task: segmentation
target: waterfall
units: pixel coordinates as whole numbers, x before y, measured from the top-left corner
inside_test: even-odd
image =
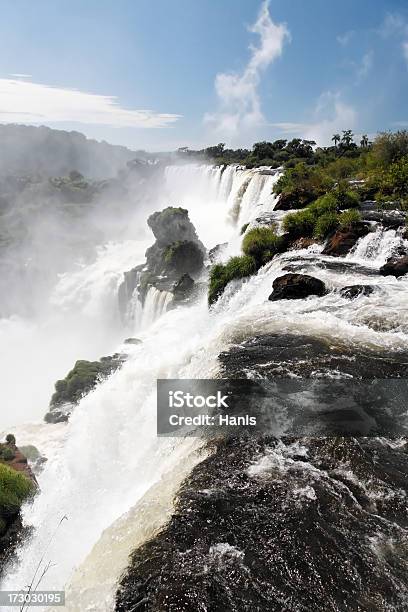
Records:
[[[33,536],[21,549],[19,563],[9,570],[2,589],[19,589],[28,584],[45,549],[53,564],[42,580],[41,589],[61,589],[71,584],[67,610],[80,610],[77,604],[79,595],[87,602],[87,609],[102,612],[112,609],[112,584],[99,590],[94,585],[105,576],[118,576],[126,564],[126,553],[110,557],[108,539],[123,538],[123,521],[138,521],[137,504],[166,474],[191,457],[196,448],[187,440],[156,437],[156,378],[211,378],[219,375],[218,354],[236,343],[262,333],[308,334],[334,342],[341,341],[385,350],[405,348],[408,340],[408,315],[406,305],[408,278],[399,279],[370,276],[364,270],[325,266],[329,259],[319,254],[318,249],[311,248],[282,254],[260,269],[258,274],[229,288],[210,311],[204,296],[192,305],[170,309],[171,294],[152,288],[147,293],[143,309],[138,315],[140,321],[138,335],[142,342],[129,349],[128,359],[121,368],[81,400],[72,415],[58,448],[40,476],[41,494],[24,511],[24,519],[35,528]],[[229,242],[230,253],[239,249],[239,231],[242,224],[253,221],[274,208],[273,186],[279,175],[262,169],[248,170],[235,166],[225,168],[193,164],[166,168],[162,198],[157,207],[172,204],[187,208],[198,234],[208,248],[219,242]],[[112,265],[111,253],[104,263],[82,268],[61,280],[53,298],[60,308],[69,304],[70,312],[96,313],[106,288],[113,290],[117,282],[116,265]],[[290,305],[267,301],[273,280],[288,267],[315,275],[324,281],[330,291],[325,296],[293,301]],[[359,241],[352,254],[337,262],[352,265],[368,261],[375,267],[387,257],[400,239],[392,230],[378,230]],[[379,290],[369,297],[352,301],[342,298],[336,289],[358,281],[377,285]],[[141,247],[130,257],[128,244],[121,262],[122,272],[143,261]],[[166,508],[172,502],[173,488],[163,486],[161,503]],[[96,564],[95,556],[97,549],[105,551]],[[69,518],[54,532],[64,514]],[[231,209],[236,211],[235,224],[231,223]],[[123,339],[116,330],[117,347]],[[165,511],[157,525],[167,517]]]

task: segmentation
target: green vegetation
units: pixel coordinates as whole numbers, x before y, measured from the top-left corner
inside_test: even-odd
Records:
[[[279,252],[282,246],[282,237],[277,236],[273,228],[263,226],[252,229],[244,236],[242,244],[242,249],[245,255],[253,257],[256,262],[258,267],[266,263],[275,255]]]
[[[257,269],[256,263],[254,258],[248,255],[232,257],[226,264],[217,264],[213,266],[210,272],[210,278],[208,300],[210,305],[214,303],[220,296],[229,282],[235,279],[239,279],[247,277],[255,273]]]
[[[0,463],[0,536],[4,534],[8,526],[18,515],[22,504],[28,497],[34,493],[34,485],[25,475],[11,468],[4,464]]]
[[[249,225],[249,223],[245,223],[241,228],[240,233],[240,235],[243,235],[246,231]]]
[[[362,220],[361,214],[357,210],[351,209],[345,211],[340,214],[338,218],[339,224],[341,229],[345,230],[349,230],[351,229]]]
[[[338,215],[334,212],[328,212],[321,214],[317,219],[314,224],[313,234],[316,239],[322,240],[331,234],[335,232],[339,225],[339,220]]]
[[[81,397],[85,394],[92,390],[100,379],[109,374],[120,365],[120,358],[117,356],[103,358],[99,361],[92,362],[84,360],[79,360],[75,363],[74,367],[63,380],[58,380],[55,384],[55,391],[51,399],[50,406],[53,407],[67,403],[78,403]]]
[[[0,446],[0,461],[4,461],[8,462],[13,460],[15,456],[15,454],[12,449],[9,446],[2,444]]]
[[[263,265],[273,258],[276,254],[282,250],[284,238],[276,235],[274,228],[262,226],[251,229],[244,237],[242,244],[243,255],[233,257],[225,264],[217,264],[211,267],[208,300],[210,305],[216,301],[220,296],[229,282],[235,279],[241,279],[252,275]]]
[[[223,266],[214,266],[211,272],[209,300],[210,304],[216,300],[232,278],[242,278],[251,274],[284,249],[285,245],[299,238],[314,238],[322,241],[338,230],[349,231],[363,221],[358,209],[362,201],[375,199],[379,208],[385,209],[389,207],[408,210],[408,130],[379,134],[373,142],[369,142],[367,135],[362,135],[357,145],[351,130],[345,130],[340,134],[333,134],[333,146],[323,148],[315,147],[315,143],[299,139],[255,143],[251,151],[240,149],[233,151],[220,144],[200,152],[183,151],[184,155],[202,154],[217,163],[241,163],[250,167],[258,165],[284,166],[285,171],[274,186],[274,192],[280,196],[278,205],[281,210],[297,209],[297,212],[287,214],[282,222],[286,237],[277,236],[273,228],[261,227],[247,231],[247,225],[242,228],[244,257],[237,258]]]

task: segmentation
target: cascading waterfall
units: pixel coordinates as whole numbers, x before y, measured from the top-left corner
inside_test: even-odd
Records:
[[[408,316],[406,306],[408,280],[367,276],[365,271],[325,267],[326,258],[315,248],[281,254],[233,291],[228,289],[212,310],[208,310],[205,297],[192,305],[168,310],[170,295],[151,288],[146,297],[138,334],[143,344],[128,347],[128,358],[123,367],[84,398],[76,408],[66,429],[66,439],[58,454],[46,467],[40,479],[41,493],[32,506],[25,509],[25,519],[35,527],[34,535],[21,551],[19,564],[9,572],[2,585],[3,590],[21,588],[29,583],[44,549],[54,564],[44,577],[41,588],[60,589],[69,583],[73,573],[86,558],[104,530],[138,503],[142,496],[164,475],[192,452],[191,441],[157,438],[155,431],[155,382],[157,378],[211,378],[219,374],[218,353],[257,333],[282,333],[307,334],[333,341],[340,339],[385,350],[406,347],[408,338]],[[163,204],[179,205],[188,209],[199,236],[208,248],[219,242],[229,241],[231,253],[237,250],[240,225],[256,220],[263,212],[272,212],[275,200],[271,190],[279,174],[239,168],[185,165],[166,168]],[[332,291],[323,297],[292,301],[290,308],[267,300],[273,280],[289,265],[319,276]],[[360,242],[346,260],[351,264],[366,263],[377,267],[402,241],[395,231],[378,229]],[[81,582],[81,574],[76,573],[71,600],[76,602],[80,591],[87,602],[87,609],[101,612],[113,609],[113,586],[92,594],[92,601],[85,598],[86,581]],[[335,290],[356,281],[379,285],[379,292],[350,303]],[[108,553],[100,559],[99,574],[117,576],[125,567],[106,568],[112,561]],[[81,278],[68,283],[73,297],[85,295],[77,289],[84,284],[85,269]],[[56,532],[51,546],[47,547],[58,522],[64,514],[68,517]],[[237,205],[237,225],[231,225],[229,213]],[[68,610],[80,610],[77,604],[68,602]],[[392,326],[388,320],[392,310]]]

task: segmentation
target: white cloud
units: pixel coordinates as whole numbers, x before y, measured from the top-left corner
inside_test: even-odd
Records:
[[[31,78],[32,76],[33,75],[22,73],[13,73],[9,75],[16,78]]]
[[[0,79],[0,122],[30,123],[32,124],[65,122],[106,125],[117,127],[157,128],[167,126],[178,119],[180,115],[159,113],[149,110],[128,110],[121,107],[114,96],[97,95],[76,90],[53,87],[47,85],[16,79]]]
[[[385,38],[393,37],[397,34],[408,34],[408,28],[407,24],[405,20],[400,14],[394,13],[388,13],[385,18],[380,28],[379,33]]]
[[[357,114],[354,108],[342,100],[340,92],[333,92],[329,91],[322,94],[317,101],[314,113],[314,119],[309,123],[303,123],[283,122],[272,124],[280,129],[285,134],[289,134],[296,135],[303,138],[316,141],[318,145],[323,146],[330,145],[333,134],[348,129],[354,129],[357,119]]]
[[[403,55],[408,66],[408,41],[406,41],[402,43]]]
[[[353,37],[355,33],[353,30],[349,30],[342,35],[338,35],[337,38],[338,43],[343,46],[347,46]]]
[[[218,73],[215,80],[215,88],[219,101],[220,106],[218,112],[211,114],[207,113],[204,118],[205,122],[211,125],[215,132],[232,140],[237,136],[249,131],[263,124],[265,120],[262,113],[258,90],[262,72],[277,58],[281,55],[285,41],[290,39],[290,34],[285,24],[275,24],[272,20],[269,13],[269,0],[265,0],[262,5],[256,22],[248,28],[250,32],[258,35],[260,39],[259,46],[250,46],[251,56],[244,70],[240,73]]]
[[[357,76],[358,80],[362,80],[368,75],[371,70],[373,66],[373,62],[374,54],[372,50],[371,50],[364,54],[360,63],[357,67]]]

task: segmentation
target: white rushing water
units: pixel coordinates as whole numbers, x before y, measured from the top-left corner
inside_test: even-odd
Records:
[[[348,268],[335,270],[323,265],[334,258],[324,258],[316,247],[279,256],[248,280],[229,287],[214,308],[208,309],[205,296],[193,305],[168,310],[171,295],[151,289],[133,330],[143,343],[125,346],[128,358],[123,367],[80,401],[64,430],[59,451],[47,465],[40,477],[41,494],[25,510],[26,521],[35,527],[34,535],[20,553],[20,563],[10,571],[2,586],[3,590],[21,588],[30,583],[42,554],[53,564],[44,576],[41,587],[63,589],[75,574],[66,609],[79,611],[78,592],[87,604],[86,609],[101,612],[112,609],[114,583],[99,591],[95,587],[99,577],[118,576],[126,560],[124,553],[117,556],[120,567],[108,567],[115,562],[109,554],[104,555],[89,587],[92,597],[86,596],[91,564],[97,563],[92,548],[111,525],[107,546],[115,540],[115,533],[123,541],[123,522],[115,523],[121,516],[130,511],[162,476],[172,471],[199,447],[198,441],[156,438],[156,378],[210,378],[218,375],[217,356],[222,350],[257,333],[288,332],[363,344],[383,350],[405,348],[408,340],[408,316],[406,306],[408,278],[397,279],[370,275],[370,267],[377,267],[401,244],[402,238],[392,230],[378,230],[361,240],[344,262],[361,264],[357,271]],[[241,226],[272,210],[275,202],[272,190],[277,174],[231,167],[224,170],[208,166],[174,166],[167,169],[162,202],[157,206],[178,205],[187,208],[200,238],[208,249],[221,242],[228,242],[228,254],[239,252]],[[95,265],[80,269],[61,279],[53,297],[61,306],[69,302],[69,312],[77,309],[79,317],[103,309],[104,317],[115,317],[116,307],[108,296],[116,296],[118,262],[124,271],[143,260],[137,256],[128,258],[132,245],[117,248],[107,247]],[[323,297],[293,301],[290,305],[267,301],[273,281],[289,263],[322,279],[330,290],[357,283],[378,284],[378,291],[369,296],[347,301],[334,290]],[[162,492],[165,507],[174,491],[156,486],[156,498]],[[116,327],[117,349],[122,350],[123,335]],[[131,513],[127,520],[137,521],[137,513]],[[130,551],[134,542],[126,542]],[[57,527],[63,516],[68,518]],[[134,545],[141,540],[135,536]],[[32,443],[36,443],[34,429]]]

